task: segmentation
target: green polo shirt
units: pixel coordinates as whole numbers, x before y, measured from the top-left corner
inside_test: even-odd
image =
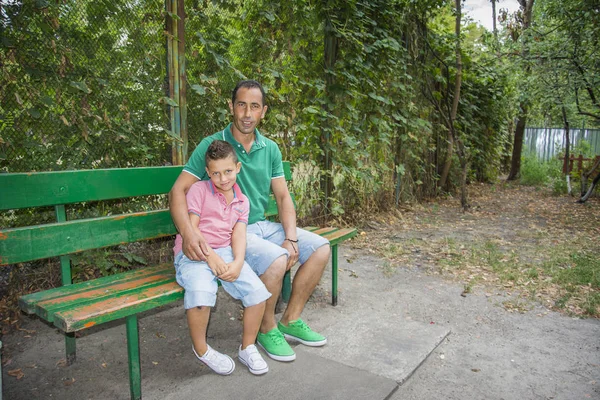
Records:
[[[259,131],[255,128],[255,140],[248,154],[242,145],[233,138],[231,131],[231,124],[223,130],[203,139],[193,152],[183,170],[202,180],[209,180],[205,167],[205,154],[208,147],[214,140],[224,140],[230,143],[236,151],[239,160],[242,164],[241,170],[237,177],[237,183],[250,202],[249,224],[265,220],[265,214],[271,191],[271,180],[284,176],[282,157],[280,150],[275,142],[261,135]]]

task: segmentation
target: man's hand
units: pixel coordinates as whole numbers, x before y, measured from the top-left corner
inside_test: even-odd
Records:
[[[289,271],[292,267],[298,260],[299,256],[298,247],[298,243],[294,243],[287,240],[284,240],[284,241],[281,246],[287,250],[288,250],[289,254],[288,260],[287,262],[286,271]]]
[[[182,249],[184,253],[190,260],[197,261],[207,261],[207,256],[210,252],[210,248],[206,242],[204,238],[198,230],[192,228],[185,237],[182,237]]]
[[[239,262],[234,261],[228,264],[227,265],[227,271],[222,274],[218,276],[218,278],[224,281],[231,282],[233,282],[238,279],[239,276],[243,265],[243,261]]]
[[[211,250],[206,259],[207,263],[209,267],[212,271],[215,276],[220,278],[221,275],[227,272],[228,266],[223,260],[220,256]]]

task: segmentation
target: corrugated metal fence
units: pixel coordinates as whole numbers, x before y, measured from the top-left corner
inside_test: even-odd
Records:
[[[526,128],[524,140],[524,150],[532,154],[536,154],[539,159],[546,161],[557,156],[557,154],[564,150],[565,146],[565,133],[564,129],[558,128]],[[570,134],[571,152],[584,140],[590,144],[591,150],[594,155],[600,155],[600,129],[570,129]]]

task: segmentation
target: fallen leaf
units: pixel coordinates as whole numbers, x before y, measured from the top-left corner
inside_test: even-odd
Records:
[[[18,380],[22,379],[25,376],[21,369],[19,368],[20,369],[16,369],[10,370],[7,372],[9,376],[13,376],[14,377]]]
[[[75,378],[63,378],[63,382],[65,386],[70,386],[75,382]]]
[[[155,361],[152,361],[153,366],[154,365],[158,365],[159,363]]]
[[[480,372],[480,369],[472,368],[474,369],[471,369],[472,372]]]
[[[66,367],[67,365],[67,361],[66,359],[63,359],[59,360],[56,364],[56,366],[61,367]]]

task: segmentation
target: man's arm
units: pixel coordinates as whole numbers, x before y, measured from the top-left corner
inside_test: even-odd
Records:
[[[286,235],[286,239],[297,240],[296,225],[296,213],[292,199],[289,192],[285,178],[282,176],[271,180],[271,186],[278,208],[279,217]],[[298,247],[297,243],[290,242],[289,240],[285,240],[281,246],[288,250],[290,254],[287,265],[287,271],[298,261]]]
[[[190,188],[199,179],[183,170],[180,174],[169,193],[169,205],[172,218],[182,238],[183,244],[182,250],[187,257],[192,260],[206,260],[206,256],[209,251],[209,247],[201,233],[196,229],[193,226],[188,215],[188,208],[186,195]]]

